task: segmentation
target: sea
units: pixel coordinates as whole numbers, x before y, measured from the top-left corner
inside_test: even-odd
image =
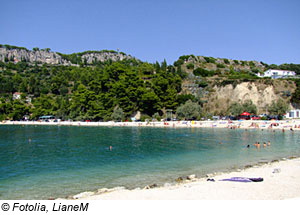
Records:
[[[112,188],[121,186],[130,189],[141,188],[155,183],[159,186],[175,183],[176,178],[194,174],[198,177],[205,177],[206,174],[218,172],[227,172],[243,168],[247,165],[253,165],[278,159],[288,158],[292,156],[300,157],[300,132],[282,131],[278,130],[274,132],[269,130],[212,128],[164,128],[142,127],[99,127],[65,126],[3,125],[0,129],[0,199],[4,200],[15,199],[38,199],[61,198],[87,191],[95,191],[102,188]],[[272,145],[258,149],[252,145],[257,141],[261,143],[270,141]],[[249,143],[250,148],[246,148]]]

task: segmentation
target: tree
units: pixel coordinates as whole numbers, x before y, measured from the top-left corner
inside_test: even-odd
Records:
[[[251,100],[248,100],[244,102],[242,106],[243,106],[243,112],[247,112],[252,114],[255,115],[257,114],[257,108],[253,103]]]
[[[139,102],[140,109],[142,112],[147,114],[151,116],[156,112],[158,112],[161,108],[161,103],[159,98],[155,93],[155,92],[149,89],[146,89],[143,94]]]
[[[195,103],[190,100],[189,99],[186,103],[178,107],[176,111],[176,114],[178,118],[183,118],[187,120],[196,119],[200,118],[202,111],[201,106],[197,103]]]
[[[10,118],[14,120],[20,120],[24,117],[23,116],[28,114],[29,113],[29,109],[24,103],[17,99],[18,100],[14,100],[12,107],[13,110],[10,112],[9,117]]]
[[[247,112],[252,114],[255,115],[257,114],[257,108],[253,103],[251,100],[247,100],[242,104],[236,102],[230,105],[230,106],[227,112],[229,112],[227,113],[234,116],[238,116],[244,112]]]
[[[116,121],[123,121],[121,120],[125,118],[123,117],[125,116],[123,111],[121,107],[120,109],[118,106],[116,106],[111,116],[112,119]]]
[[[288,104],[281,99],[280,99],[276,101],[273,101],[271,105],[267,107],[268,110],[270,114],[275,115],[281,116],[285,114],[286,114],[286,113],[289,109],[289,108]]]
[[[244,112],[243,109],[242,105],[240,103],[234,102],[236,103],[231,104],[227,112],[228,112],[228,114],[235,116],[237,116]]]
[[[295,91],[292,95],[291,101],[294,107],[300,107],[300,81],[298,78],[295,82],[297,87]]]

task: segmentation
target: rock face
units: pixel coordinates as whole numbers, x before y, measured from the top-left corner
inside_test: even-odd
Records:
[[[14,49],[0,48],[0,61],[5,62],[7,58],[7,60],[15,62],[15,63],[23,61],[28,62],[35,63],[35,62],[39,63],[56,64],[68,64],[67,60],[63,60],[61,56],[54,52],[49,52],[41,50],[37,51],[29,51],[22,49]]]
[[[81,56],[82,61],[85,61],[86,59],[87,64],[91,64],[95,61],[99,61],[103,62],[108,60],[117,61],[121,61],[125,59],[130,59],[133,57],[129,56],[128,56],[122,53],[114,53],[108,52],[98,53],[94,52],[96,53],[88,53]]]
[[[9,61],[15,63],[19,62],[42,63],[57,65],[72,65],[72,63],[59,53],[42,50],[30,51],[30,50],[14,48],[15,49],[8,49],[4,47],[0,47],[0,61],[5,62]],[[91,64],[98,61],[103,62],[109,60],[116,61],[120,61],[126,59],[132,59],[134,58],[123,53],[114,52],[110,51],[87,51],[89,52],[78,53],[77,55],[81,60],[82,63]]]
[[[290,94],[294,92],[296,88],[292,82],[292,84],[285,80],[283,81],[274,81],[272,85],[268,85],[264,83],[254,82],[245,82],[238,84],[234,86],[230,84],[220,87],[216,86],[213,88],[213,92],[208,95],[208,100],[206,104],[205,104],[207,109],[226,112],[230,105],[235,102],[242,103],[245,101],[250,100],[256,105],[259,113],[265,113],[267,105],[271,105],[273,101],[277,101],[278,99],[282,99],[288,102],[289,98],[285,96],[285,92],[289,90]]]

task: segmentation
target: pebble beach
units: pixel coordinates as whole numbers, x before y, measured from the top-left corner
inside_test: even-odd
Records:
[[[70,197],[74,199],[85,200],[271,200],[296,199],[300,198],[300,158],[291,158],[278,161],[274,161],[266,164],[228,173],[213,174],[209,175],[205,178],[198,178],[194,175],[189,176],[188,178],[175,185],[166,185],[162,187],[154,188],[147,187],[143,189],[137,188],[139,189],[130,190],[120,187],[112,189],[108,189],[102,188],[95,192],[86,192]],[[227,178],[238,177],[255,178],[259,177],[263,178],[263,182],[246,182],[220,181]]]

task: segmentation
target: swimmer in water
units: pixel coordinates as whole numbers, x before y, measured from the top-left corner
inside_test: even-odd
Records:
[[[250,148],[250,145],[248,143],[247,148]]]

